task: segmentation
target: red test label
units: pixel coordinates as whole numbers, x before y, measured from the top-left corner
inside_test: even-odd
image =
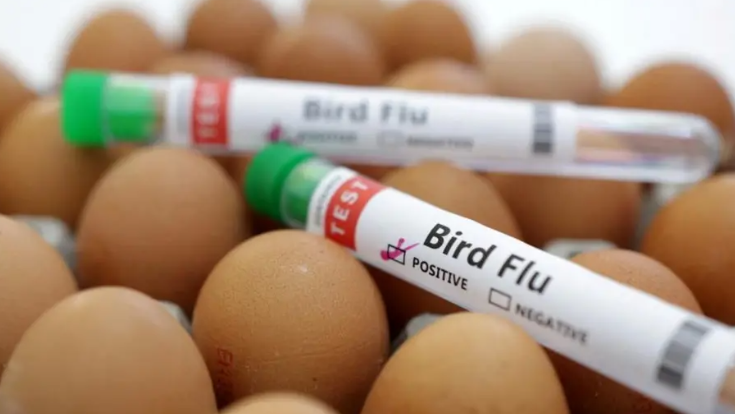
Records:
[[[228,143],[228,119],[227,115],[228,109],[230,90],[230,81],[226,80],[210,79],[199,79],[196,84],[194,92],[193,99],[191,122],[193,144],[212,145],[219,145],[226,146]]]
[[[358,221],[361,214],[370,199],[385,188],[381,184],[361,176],[357,176],[348,180],[339,187],[330,199],[325,216],[325,233],[326,237],[351,250],[355,250],[355,234]]]

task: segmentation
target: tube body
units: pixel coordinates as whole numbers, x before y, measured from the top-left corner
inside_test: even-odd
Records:
[[[735,355],[735,330],[594,273],[580,266],[542,251],[478,223],[453,214],[320,159],[313,158],[297,165],[285,179],[281,196],[281,215],[288,224],[324,236],[353,251],[360,260],[471,311],[497,314],[516,322],[543,345],[590,368],[679,411],[692,414],[727,413],[735,391],[730,365]]]
[[[710,174],[719,160],[720,136],[708,121],[695,115],[621,109],[582,107],[569,103],[427,93],[383,88],[354,87],[249,78],[215,80],[183,75],[160,77],[112,74],[107,83],[102,106],[107,142],[134,141],[155,141],[196,148],[214,154],[255,152],[269,142],[287,142],[305,147],[328,159],[343,163],[401,166],[429,158],[444,159],[475,170],[649,182],[695,182]],[[117,120],[146,119],[144,128],[116,127]],[[131,137],[119,132],[132,130],[140,136]]]

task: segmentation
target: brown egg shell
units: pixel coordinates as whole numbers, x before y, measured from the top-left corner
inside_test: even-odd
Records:
[[[0,215],[0,327],[0,377],[16,345],[25,331],[41,314],[66,297],[75,293],[77,289],[74,277],[61,256],[32,229],[26,225],[8,217]]]
[[[206,367],[189,335],[160,303],[132,289],[107,287],[83,291],[60,302],[37,320],[26,332],[13,354],[0,384],[0,413],[64,414],[95,413],[118,414],[126,413],[147,414],[173,413],[186,414],[216,414],[216,404]]]
[[[220,404],[226,405],[237,399],[264,392],[287,391],[302,393],[320,399],[344,414],[357,413],[388,353],[388,330],[384,307],[379,293],[365,268],[341,246],[319,236],[295,230],[282,230],[263,234],[252,238],[229,253],[212,272],[201,291],[193,317],[193,335],[208,365],[215,384]]]
[[[563,392],[551,363],[542,348],[520,328],[505,319],[488,314],[456,313],[434,322],[404,343],[390,359],[375,382],[361,414],[398,414],[411,413],[434,414],[488,414],[503,413],[526,414],[568,414]]]
[[[104,150],[87,150],[74,147],[66,142],[62,135],[60,126],[59,101],[54,95],[31,102],[5,130],[0,141],[0,211],[6,214],[46,215],[62,219],[70,228],[74,229],[89,194],[97,181],[107,169],[112,160]]]
[[[698,300],[706,315],[729,325],[735,325],[735,302],[732,297],[732,289],[733,283],[732,270],[735,266],[735,258],[723,250],[735,243],[735,235],[731,230],[735,225],[735,214],[732,208],[735,202],[735,173],[723,173],[708,179],[685,191],[662,208],[654,218],[646,231],[641,244],[641,251],[664,264],[677,274],[691,290]]]
[[[588,46],[575,34],[557,27],[536,27],[521,33],[507,41],[489,60],[486,67],[487,75],[497,94],[503,96],[531,99],[566,100],[582,104],[598,104],[603,96],[602,82],[595,56]]]
[[[640,184],[636,183],[548,176],[519,175],[494,173],[487,175],[509,207],[521,229],[525,241],[534,246],[541,248],[551,241],[558,239],[588,239],[609,241],[619,247],[627,248],[632,244],[641,206],[641,191]]]
[[[144,18],[133,11],[122,9],[111,9],[98,14],[90,19],[74,37],[69,47],[65,60],[65,72],[74,69],[111,70],[133,72],[142,72],[149,68],[151,64],[167,53],[167,47],[156,32]]]
[[[250,65],[255,64],[263,46],[278,28],[278,23],[275,17],[265,3],[259,0],[206,0],[199,3],[189,19],[185,37],[185,49],[190,50],[204,50],[228,57],[243,64]]]
[[[168,147],[152,147],[139,150],[115,164],[95,187],[83,212],[77,239],[79,279],[82,286],[121,285],[137,289],[158,299],[171,301],[181,306],[186,312],[191,312],[199,290],[210,271],[225,254],[250,234],[250,225],[245,219],[244,202],[239,190],[222,168],[208,157],[187,149]]]
[[[262,394],[247,398],[234,404],[223,411],[222,414],[338,414],[332,408],[320,401],[308,396],[301,394],[280,392]]]
[[[472,33],[462,14],[447,2],[442,0],[412,0],[392,9],[387,16],[385,24],[385,41],[391,67],[396,69],[423,60],[435,58],[449,58],[470,64],[476,63],[477,59],[475,46]]]
[[[301,23],[282,28],[267,42],[260,57],[257,69],[259,75],[270,78],[300,81],[319,82],[349,85],[370,86],[381,84],[385,75],[385,65],[379,47],[360,27],[343,17],[335,15],[316,14],[308,17]]]

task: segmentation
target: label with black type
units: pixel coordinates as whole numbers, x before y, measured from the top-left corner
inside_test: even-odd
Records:
[[[574,158],[577,144],[577,108],[571,102],[539,102],[505,98],[457,95],[397,90],[389,88],[370,88],[246,78],[229,80],[199,78],[188,75],[175,75],[171,80],[167,100],[165,132],[166,140],[180,146],[206,147],[208,152],[253,152],[272,142],[286,142],[308,148],[323,156],[343,160],[370,158],[371,162],[406,163],[429,157],[448,159],[466,166],[482,165],[493,159],[522,160],[570,160]]]
[[[719,390],[729,363],[735,356],[735,331],[650,295],[596,274],[578,265],[540,250],[478,223],[437,208],[416,198],[384,186],[344,168],[337,168],[323,179],[312,195],[307,222],[307,230],[324,236],[354,251],[360,259],[380,269],[471,311],[498,314],[514,321],[545,346],[662,403],[685,413],[711,413],[715,408]]]

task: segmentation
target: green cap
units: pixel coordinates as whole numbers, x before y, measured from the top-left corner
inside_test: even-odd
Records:
[[[248,204],[257,212],[283,223],[283,216],[281,210],[281,201],[283,188],[286,180],[295,167],[316,155],[300,147],[295,147],[285,143],[275,143],[267,146],[253,157],[249,166],[244,181],[244,191]]]
[[[110,74],[90,71],[72,71],[65,78],[62,86],[61,97],[62,106],[61,113],[62,131],[67,141],[73,145],[85,147],[101,147],[107,144],[108,133],[116,141],[146,141],[154,138],[157,114],[155,94],[148,86],[132,83],[110,86]]]

